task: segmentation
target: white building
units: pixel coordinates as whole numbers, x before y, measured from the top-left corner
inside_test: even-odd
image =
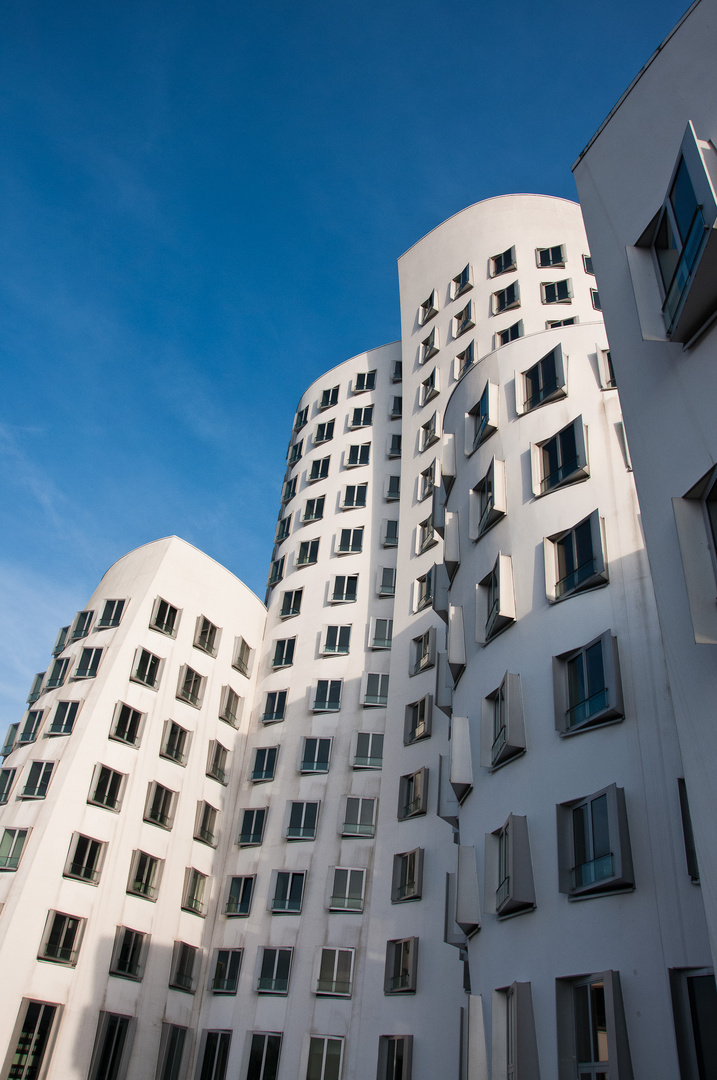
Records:
[[[34,688],[29,712],[8,741],[2,772],[0,962],[17,974],[2,989],[7,1056],[0,1077],[105,1080],[399,1080],[674,1076],[678,1068],[672,1001],[689,1003],[682,973],[705,966],[709,953],[700,891],[690,882],[677,785],[683,774],[632,473],[580,208],[564,200],[522,194],[477,203],[431,232],[399,260],[403,341],[356,356],[313,382],[299,402],[289,445],[266,608],[226,571],[175,538],[149,545],[119,561],[57,647],[58,661]]]

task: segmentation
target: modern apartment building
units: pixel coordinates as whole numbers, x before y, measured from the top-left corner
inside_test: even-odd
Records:
[[[120,560],[57,641],[51,666],[34,683],[26,715],[8,737],[0,779],[0,962],[3,966],[2,1079],[179,1080],[497,1080],[678,1075],[678,1046],[688,1045],[694,975],[710,965],[705,917],[681,794],[682,764],[630,462],[592,262],[578,206],[560,199],[520,194],[479,202],[432,231],[399,260],[402,341],[354,357],[317,379],[300,399],[291,432],[265,606],[228,572],[175,537],[148,545]]]

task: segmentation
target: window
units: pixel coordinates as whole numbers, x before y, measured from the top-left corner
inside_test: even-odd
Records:
[[[619,971],[607,971],[573,979],[556,979],[556,1003],[558,1038],[561,1058],[572,1063],[571,1075],[600,1079],[604,1077],[627,1080],[632,1074],[626,1022]]]
[[[349,796],[346,802],[345,818],[342,829],[342,836],[359,837],[373,837],[375,833],[376,799]]]
[[[401,1036],[379,1036],[378,1066],[377,1076],[378,1080],[411,1080],[412,1070],[412,1051],[413,1035],[403,1035]]]
[[[604,524],[595,510],[591,515],[569,530],[555,534],[545,540],[546,593],[549,601],[554,602],[588,589],[608,583],[608,574],[604,556],[605,547],[603,534]]]
[[[53,772],[54,766],[53,762],[36,761],[31,764],[26,783],[22,791],[21,798],[29,798],[40,799],[45,797]]]
[[[452,279],[451,288],[451,299],[456,299],[473,286],[472,267],[468,263],[460,273]]]
[[[193,867],[189,867],[185,873],[185,882],[182,903],[182,908],[195,914],[202,916],[206,915],[207,905],[205,894],[208,877]]]
[[[434,412],[426,423],[423,424],[421,430],[421,451],[426,449],[438,441],[439,437],[438,424],[438,418],[436,413]]]
[[[294,465],[302,457],[303,440],[300,440],[290,445],[287,460],[289,466]]]
[[[394,396],[392,399],[392,403],[390,411],[390,419],[398,419],[402,417],[402,396]]]
[[[212,992],[216,994],[236,994],[243,951],[242,949],[218,949],[215,954],[215,960],[214,969],[210,985]]]
[[[587,274],[594,276],[595,272],[593,266],[593,261],[591,256],[583,254],[582,258],[584,271]]]
[[[492,881],[495,889],[494,910],[499,917],[513,916],[535,908],[535,895],[526,816],[511,815],[503,826],[486,837],[486,873]]]
[[[541,290],[542,302],[545,304],[570,303],[572,298],[572,284],[569,278],[554,282],[541,283]]]
[[[381,567],[378,573],[378,596],[391,597],[395,595],[395,590],[396,568],[392,567]]]
[[[207,1031],[201,1070],[198,1080],[225,1080],[232,1035],[232,1031]]]
[[[337,626],[331,625],[326,628],[326,632],[322,649],[323,654],[327,655],[342,654],[348,654],[350,645],[351,625],[345,625]]]
[[[158,689],[161,670],[163,662],[160,658],[146,650],[142,648],[137,650],[130,679],[153,689]]]
[[[204,801],[200,801],[197,806],[197,810],[195,822],[194,839],[206,844],[211,847],[216,847],[217,842],[216,829],[217,816],[218,812],[216,808]]]
[[[439,351],[440,345],[439,333],[438,328],[434,326],[428,336],[421,342],[421,351],[420,360],[421,364],[425,363]]]
[[[293,663],[296,638],[276,640],[272,663],[272,667],[276,668],[291,666]]]
[[[12,751],[14,747],[19,725],[16,723],[9,726],[2,749],[2,753],[3,757],[9,755]]]
[[[125,600],[106,600],[103,612],[97,624],[97,629],[112,628],[118,626],[120,622],[125,604]]]
[[[365,870],[335,867],[333,875],[333,881],[329,906],[331,911],[345,911],[362,912],[364,903]]]
[[[186,764],[191,738],[191,732],[169,719],[165,724],[162,742],[159,755],[183,766]]]
[[[267,815],[267,808],[261,808],[259,809],[247,809],[243,811],[242,822],[238,843],[242,846],[256,846],[261,844],[263,839],[263,833]],[[273,771],[271,776],[262,779],[273,779]]]
[[[320,498],[308,499],[305,505],[302,520],[303,524],[309,523],[313,521],[317,521],[322,519],[325,505],[325,497],[321,496]]]
[[[475,363],[475,344],[472,340],[465,349],[456,355],[456,368],[455,375],[456,379],[460,379],[465,372]]]
[[[426,379],[422,382],[419,395],[419,402],[421,406],[425,405],[438,395],[439,391],[438,386],[438,371],[434,368]]]
[[[132,746],[139,745],[144,714],[122,702],[118,702],[115,711],[114,721],[110,736],[112,738]],[[59,705],[53,721],[53,727],[60,719],[60,708]],[[61,703],[62,706],[74,705],[76,714],[78,703]],[[66,715],[62,718],[66,723]]]
[[[516,270],[517,266],[515,247],[511,247],[502,253],[491,258],[491,276],[494,277],[507,272]]]
[[[96,676],[103,650],[100,648],[83,648],[81,652],[78,667],[74,676],[75,679],[86,678],[92,678]]]
[[[388,674],[368,673],[364,677],[366,681],[365,690],[362,702],[364,706],[387,706],[389,678]]]
[[[281,690],[279,691],[272,691],[267,693],[264,711],[261,718],[264,723],[280,721],[284,720],[285,716],[287,694],[288,690]]]
[[[388,519],[383,522],[382,531],[382,543],[384,547],[396,547],[398,544],[398,520]]]
[[[164,1021],[162,1028],[157,1076],[156,1080],[180,1080],[185,1046],[187,1042],[187,1028],[181,1026],[169,1024]]]
[[[497,347],[501,347],[523,336],[523,322],[520,320],[503,330],[497,333]]]
[[[420,321],[421,325],[425,324],[428,320],[434,316],[438,312],[436,290],[432,290],[426,300],[422,302],[419,309]]]
[[[70,626],[67,626],[60,628],[51,654],[56,657],[61,653],[69,642]]]
[[[401,458],[402,436],[399,434],[391,434],[388,439],[387,456],[390,458]]]
[[[692,882],[696,884],[700,883],[700,877],[689,804],[687,790],[684,778],[677,778],[685,854],[688,873]]]
[[[470,534],[472,539],[478,540],[492,527],[505,516],[507,509],[505,474],[505,462],[492,458],[487,472],[472,491],[470,507],[471,513],[471,525]]]
[[[612,891],[622,891],[634,888],[634,880],[624,790],[614,784],[588,797],[561,804],[558,808],[559,889],[573,899],[592,896]]]
[[[245,676],[249,677],[251,673],[252,649],[243,637],[236,638],[234,658],[232,662],[233,667]]]
[[[576,316],[558,320],[546,320],[546,329],[551,329],[574,325],[578,324],[579,320],[580,319]]]
[[[386,501],[396,501],[400,499],[400,475],[389,475],[386,479],[386,488],[385,495]]]
[[[193,993],[195,988],[194,970],[198,949],[184,942],[176,941],[174,945],[169,983],[169,987],[187,992]]]
[[[6,805],[9,797],[17,770],[6,768],[0,771],[0,805]]]
[[[138,850],[133,853],[132,865],[127,888],[127,892],[152,901],[156,901],[164,861],[142,851]]]
[[[357,593],[358,575],[348,575],[350,576],[337,575],[334,579],[333,588],[330,599],[334,603],[346,603],[355,602],[357,598]]]
[[[30,830],[26,828],[21,829],[15,828],[5,828],[0,843],[0,870],[13,871],[17,869]]]
[[[332,739],[304,738],[301,764],[299,769],[303,773],[328,773]]]
[[[371,426],[373,421],[373,405],[353,409],[350,425],[351,428],[357,428]]]
[[[354,381],[353,388],[353,393],[358,393],[366,391],[371,391],[375,389],[376,381],[376,370],[357,374]]]
[[[76,965],[85,920],[74,916],[50,910],[48,917],[45,931],[38,958],[72,966]]]
[[[69,658],[56,659],[52,665],[45,689],[52,689],[63,685],[70,662]]]
[[[428,468],[421,472],[419,480],[419,500],[424,500],[432,495],[436,485],[436,462],[434,458]]]
[[[71,639],[73,642],[88,636],[94,613],[93,611],[79,611],[72,626]]]
[[[34,677],[31,690],[28,695],[27,700],[28,704],[31,704],[38,700],[42,691],[42,686],[45,675],[45,671],[44,673],[39,673]]]
[[[559,487],[585,479],[589,476],[586,441],[582,418],[578,417],[546,442],[538,444],[533,450],[533,475],[539,483],[533,485],[534,494],[545,494]]]
[[[343,680],[317,680],[316,687],[312,705],[312,711],[319,712],[338,711],[340,708],[341,700],[342,684]]]
[[[144,820],[168,830],[172,828],[177,793],[154,781],[149,783],[144,815]]]
[[[337,548],[337,554],[343,554],[360,553],[363,548],[363,527],[353,529],[341,529],[339,536],[339,542]]]
[[[280,614],[280,618],[288,618],[300,614],[303,589],[298,590],[288,591],[283,593]]]
[[[525,751],[525,740],[522,698],[519,675],[506,673],[499,687],[484,699],[482,710],[481,747],[481,764],[485,767],[496,769]]]
[[[326,478],[329,472],[330,457],[326,457],[321,459],[316,459],[311,462],[309,473],[307,478],[309,482],[314,482]]]
[[[306,1080],[340,1080],[341,1074],[344,1040],[340,1038],[324,1037],[312,1037],[310,1039]]]
[[[154,629],[171,637],[175,637],[179,623],[179,610],[171,605],[165,600],[158,597],[154,604],[152,615],[149,625],[151,629]]]
[[[356,485],[347,485],[344,490],[344,495],[342,503],[342,509],[363,508],[366,506],[367,492],[367,483]]]
[[[41,722],[44,710],[31,710],[27,715],[23,726],[19,736],[18,742],[21,744],[35,742]]]
[[[393,383],[402,381],[402,361],[398,360],[394,362],[392,374],[392,379]]]
[[[539,268],[552,267],[564,267],[566,260],[565,249],[563,245],[554,246],[542,249],[536,249],[536,263]]]
[[[316,428],[314,436],[314,444],[317,445],[329,441],[333,438],[335,421],[331,419],[331,421],[319,423]]]
[[[394,855],[393,862],[392,894],[391,899],[393,903],[420,899],[422,893],[423,849],[419,848],[411,851]]]
[[[104,807],[110,810],[117,811],[121,808],[121,804],[124,787],[125,775],[103,765],[97,765],[95,769],[88,799],[89,803]]]
[[[230,685],[223,687],[219,712],[219,718],[236,728],[239,723],[243,701]]]
[[[134,1033],[135,1021],[132,1017],[100,1011],[88,1080],[125,1080]]]
[[[427,607],[432,603],[433,595],[433,582],[434,570],[432,567],[429,572],[424,575],[418,577],[416,583],[416,605],[415,610],[420,611]]]
[[[45,1075],[43,1067],[49,1060],[52,1050],[53,1026],[60,1006],[24,999],[21,1008],[25,1010],[23,1019],[17,1035],[17,1043],[12,1057],[9,1071],[6,1075],[14,1080],[34,1080]]]
[[[412,653],[409,674],[414,675],[435,665],[435,628],[431,627],[421,634],[412,640]]]
[[[206,679],[193,669],[187,665],[183,665],[180,671],[179,681],[176,696],[178,699],[186,702],[197,708],[201,706]]]
[[[432,706],[432,695],[426,695],[420,699],[407,705],[406,708],[404,730],[404,745],[409,745],[431,735]]]
[[[297,485],[297,477],[292,477],[284,482],[281,499],[282,503],[286,504],[295,497]]]
[[[301,910],[306,874],[301,872],[278,871],[276,874],[275,889],[271,904],[271,913],[299,914]]]
[[[246,1080],[276,1080],[278,1073],[278,1065],[282,1039],[282,1035],[278,1033],[270,1034],[252,1033],[252,1039],[249,1058],[249,1065]]]
[[[286,835],[287,840],[314,840],[316,836],[317,823],[319,808],[319,802],[290,802],[288,806],[289,814]]]
[[[516,616],[512,577],[512,566],[510,556],[499,554],[490,573],[478,583],[483,592],[486,604],[484,630],[484,644],[489,641],[515,622]],[[480,626],[481,618],[478,612],[477,617],[477,627]]]
[[[221,634],[221,630],[207,619],[205,616],[200,616],[197,621],[196,634],[195,632],[194,646],[202,650],[212,657],[216,656]]]
[[[284,994],[288,993],[288,988],[293,948],[264,948],[262,952],[260,971],[257,987],[258,993],[267,993]]]
[[[553,658],[553,668],[556,717],[556,729],[564,735],[603,723],[618,720],[624,715],[620,679],[617,639],[608,631],[581,648]]]
[[[254,762],[251,775],[251,781],[264,781],[274,779],[278,749],[277,747],[270,747],[266,748],[257,748],[255,751]]]
[[[224,785],[227,783],[227,763],[229,751],[223,745],[216,741],[212,740],[209,744],[208,756],[206,770],[206,775]]]
[[[309,406],[307,406],[302,409],[297,411],[294,427],[294,431],[299,431],[306,425],[308,418]]]
[[[355,752],[352,764],[355,769],[382,769],[383,751],[383,742],[384,738],[383,733],[357,732]]]
[[[384,987],[384,993],[388,994],[401,993],[415,993],[416,985],[418,938],[413,937],[401,940],[387,941]]]
[[[610,350],[597,348],[597,355],[600,380],[600,385],[603,390],[616,388],[617,384],[611,356]]]
[[[348,455],[345,460],[345,467],[351,467],[369,465],[371,443],[354,444],[349,447]]]
[[[560,344],[524,373],[521,380],[516,379],[517,390],[523,394],[522,401],[518,401],[518,412],[526,412],[543,404],[565,396],[565,379],[562,350]]]
[[[339,387],[337,386],[332,388],[323,390],[321,396],[319,403],[319,409],[325,409],[336,405],[338,401]]]
[[[292,515],[290,512],[287,516],[278,520],[275,538],[275,543],[280,543],[287,539],[290,534],[290,530]]]
[[[475,313],[473,300],[469,300],[465,307],[454,316],[453,325],[453,333],[456,338],[475,326]],[[514,287],[517,289],[517,282]]]
[[[225,914],[229,916],[249,916],[255,883],[255,876],[231,877],[229,892],[225,908]]]
[[[415,816],[425,814],[427,809],[428,768],[423,768],[412,773],[404,775],[400,778],[398,810],[398,819],[403,820]]]
[[[375,618],[371,620],[369,643],[371,649],[391,649],[392,639],[393,620]]]
[[[121,925],[117,929],[109,973],[138,981],[142,978],[149,940],[149,935],[137,931]]]
[[[507,287],[494,293],[492,299],[492,313],[495,315],[519,307],[520,303],[519,285],[516,280]]]
[[[314,564],[318,561],[319,541],[319,537],[310,541],[302,541],[299,545],[296,563],[297,567],[301,567]]]
[[[599,294],[597,289],[591,288],[590,292],[592,307],[596,310],[601,312],[602,308],[600,299]]]
[[[319,972],[316,988],[316,994],[351,997],[354,950],[341,948],[322,948],[320,957]]]
[[[81,880],[96,885],[99,881],[107,845],[100,841],[75,832],[73,836],[67,861],[65,865],[64,876]]]

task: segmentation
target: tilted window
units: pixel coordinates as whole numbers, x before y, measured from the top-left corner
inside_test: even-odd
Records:
[[[97,624],[97,629],[112,628],[118,626],[120,622],[125,604],[125,600],[106,600],[103,612]]]
[[[343,836],[356,837],[373,837],[375,830],[376,808],[377,804],[376,799],[350,796],[346,801],[346,806],[341,833]]]
[[[103,765],[96,765],[87,802],[117,812],[120,808],[126,779],[126,775]]]
[[[337,549],[337,554],[347,554],[360,553],[363,548],[363,537],[364,531],[363,526],[355,529],[341,529]]]
[[[605,971],[587,976],[556,980],[556,1006],[558,1042],[561,1058],[570,1061],[575,1075],[593,1077],[608,1076],[617,1080],[628,1080],[633,1076],[628,1039],[628,1027],[626,1020],[619,971]]]
[[[546,304],[570,303],[573,295],[572,288],[572,283],[570,279],[563,279],[558,281],[541,283],[541,290],[542,302]]]
[[[516,404],[519,413],[524,413],[542,405],[566,396],[566,384],[565,367],[562,347],[558,345],[520,376],[516,375]]]
[[[248,876],[231,877],[229,891],[225,907],[225,914],[229,916],[248,916],[250,912],[256,876],[250,875]]]
[[[357,593],[358,575],[337,575],[333,581],[333,587],[330,594],[330,601],[333,603],[348,603],[355,602],[357,598]]]
[[[214,968],[210,984],[210,990],[216,994],[236,994],[243,953],[243,949],[217,949],[215,955]]]
[[[525,738],[522,695],[519,675],[506,672],[500,686],[483,700],[482,707],[481,742],[481,766],[496,769],[525,751]]]
[[[268,812],[266,808],[256,808],[243,810],[241,827],[238,842],[242,846],[256,846],[262,843],[264,829]],[[273,776],[273,771],[271,776],[262,778],[270,780]]]
[[[195,971],[198,949],[184,942],[176,941],[174,945],[169,983],[169,987],[191,993],[195,992],[196,986]]]
[[[498,385],[489,381],[485,385],[478,401],[466,416],[466,443],[465,448],[466,456],[474,452],[485,440],[497,430],[498,422]]]
[[[151,629],[154,629],[171,637],[175,637],[179,623],[179,610],[160,597],[155,602],[149,625]]]
[[[490,272],[492,277],[505,273],[516,270],[517,266],[515,247],[512,246],[505,251],[495,256],[490,259]]]
[[[195,820],[194,839],[206,844],[211,847],[216,847],[217,841],[217,824],[218,810],[209,803],[205,801],[199,801],[197,805],[197,810]]]
[[[377,1077],[381,1080],[411,1080],[412,1074],[412,1059],[413,1035],[379,1036],[378,1064]]]
[[[476,617],[477,636],[479,636],[481,625],[484,626],[482,641],[486,644],[513,623],[516,619],[516,613],[512,575],[512,564],[510,556],[499,554],[491,571],[479,583],[476,594],[480,605]],[[481,599],[485,606],[481,612]]]
[[[338,402],[339,390],[340,388],[337,386],[332,388],[323,390],[321,396],[319,403],[319,409],[324,409],[335,406]]]
[[[96,676],[102,655],[103,650],[100,648],[83,648],[80,655],[78,666],[74,675],[74,679],[92,678]]]
[[[319,802],[290,802],[288,806],[288,822],[286,828],[286,840],[314,840],[316,835],[319,806]]]
[[[384,737],[382,733],[357,732],[355,751],[352,764],[355,769],[382,769],[383,755],[383,745]]]
[[[332,739],[328,738],[305,737],[303,741],[303,748],[300,767],[301,773],[325,773],[329,771]]]
[[[472,539],[478,540],[493,526],[504,517],[507,511],[507,501],[505,475],[505,463],[493,457],[487,471],[471,493],[470,508],[470,534]]]
[[[275,536],[275,542],[280,543],[287,539],[290,534],[292,515],[290,512],[287,516],[278,520]]]
[[[387,706],[388,698],[389,674],[367,673],[364,675],[365,689],[361,699],[364,706]]]
[[[421,348],[420,361],[422,364],[426,362],[435,355],[436,355],[440,348],[439,329],[435,325],[426,338],[421,343]]]
[[[376,370],[356,374],[353,386],[353,393],[360,393],[366,391],[371,391],[375,389],[376,381]]]
[[[130,679],[152,689],[158,689],[163,661],[163,659],[140,647],[135,654],[135,658]]]
[[[279,668],[293,665],[296,638],[290,638],[288,639],[280,639],[275,642],[274,653],[272,661],[272,668]]]
[[[564,267],[566,260],[565,247],[562,245],[557,245],[552,247],[536,249],[536,264],[538,268],[553,267]]]
[[[289,980],[293,950],[292,948],[263,948],[261,955],[261,961],[257,987],[258,993],[269,993],[284,994],[288,993]]]
[[[451,298],[456,299],[473,286],[472,266],[468,263],[459,274],[451,280]]]
[[[318,680],[312,702],[312,711],[317,712],[324,712],[337,711],[340,709],[343,680]]]
[[[325,655],[349,654],[351,631],[351,625],[331,625],[326,627],[325,636],[322,651]]]
[[[98,884],[107,847],[106,843],[75,832],[72,839],[68,856],[63,873],[65,877],[74,878],[92,884]]]
[[[111,974],[138,981],[142,979],[149,942],[149,935],[123,926],[118,926],[115,941],[109,972]]]
[[[271,911],[275,914],[300,914],[302,905],[306,874],[301,872],[277,871],[275,882],[275,888],[271,902]]]
[[[45,797],[50,781],[52,777],[55,763],[43,761],[35,761],[31,763],[26,782],[20,797],[24,799],[41,799]]]
[[[343,911],[362,912],[364,904],[365,869],[355,869],[340,867],[334,867],[329,908],[333,911]]]
[[[192,738],[192,732],[171,720],[165,722],[162,742],[160,749],[160,755],[182,766],[186,765]]]
[[[377,590],[379,596],[386,596],[391,597],[395,595],[396,567],[381,567],[378,572],[378,583]]]
[[[123,702],[117,702],[114,719],[110,737],[134,747],[139,745],[143,723],[145,715]],[[58,707],[54,722],[60,720]],[[79,703],[60,703],[64,705],[76,705]]]
[[[494,890],[494,897],[486,896],[486,909],[495,911],[498,916],[512,916],[535,908],[535,894],[527,824],[527,818],[511,814],[503,826],[486,837],[486,890]]]
[[[553,658],[553,664],[556,728],[563,736],[604,723],[619,720],[623,715],[623,706],[617,640],[609,630],[583,647]]]
[[[312,460],[307,480],[310,482],[315,482],[327,477],[329,473],[330,457]]]
[[[580,416],[545,442],[534,445],[532,451],[533,492],[537,495],[543,495],[560,487],[586,479],[589,475],[586,432]]]
[[[419,308],[419,320],[422,326],[431,318],[436,315],[438,310],[436,290],[432,290],[429,296],[421,304]]]
[[[49,911],[48,918],[39,953],[37,958],[74,967],[77,962],[80,945],[86,920],[70,915],[55,911]]]
[[[181,906],[185,910],[201,916],[206,915],[207,907],[207,888],[208,876],[192,867],[188,867],[185,872],[185,881]]]
[[[188,665],[183,665],[180,671],[177,693],[176,694],[177,698],[197,708],[201,707],[204,690],[206,682],[206,678],[202,676]]]
[[[138,850],[133,853],[132,863],[126,892],[145,898],[153,902],[156,901],[163,869],[163,861],[145,852]]]
[[[294,426],[294,430],[297,431],[304,427],[307,422],[308,418],[309,406],[307,406],[297,412]]]
[[[430,736],[431,731],[433,696],[429,694],[406,706],[404,729],[404,745],[408,745]]]
[[[319,423],[316,428],[313,441],[315,445],[317,445],[329,441],[333,438],[334,432],[335,421],[331,419],[331,421]]]
[[[31,830],[27,828],[10,828],[4,829],[0,843],[0,870],[7,871],[13,871],[17,869],[27,839]]]
[[[286,707],[287,696],[288,690],[267,692],[264,710],[261,718],[264,723],[273,722],[284,720]]]
[[[342,502],[342,509],[362,508],[366,507],[368,483],[356,485],[347,485],[344,490]]]
[[[144,820],[168,830],[172,828],[177,793],[154,781],[149,783],[144,815]]]
[[[246,640],[242,637],[236,638],[234,657],[232,664],[239,672],[248,677],[250,676],[251,672],[252,655],[253,651]]]
[[[507,287],[494,293],[492,298],[493,302],[493,314],[499,314],[504,311],[513,309],[520,306],[520,300],[519,285],[516,280]]]
[[[397,854],[393,858],[393,870],[391,899],[393,903],[421,899],[422,891],[422,881],[424,852],[422,848],[418,848],[411,851]]]
[[[496,334],[496,347],[502,347],[523,336],[523,322],[520,320]]]
[[[321,951],[318,978],[316,985],[316,994],[347,997],[351,996],[354,953],[354,949],[336,948],[323,948]]]
[[[384,985],[384,993],[388,994],[407,993],[415,993],[417,986],[417,969],[418,937],[412,937],[407,939],[387,941]]]
[[[353,409],[350,424],[350,428],[357,428],[371,426],[373,422],[373,405]]]
[[[427,813],[428,773],[428,768],[423,768],[401,777],[399,787],[398,819],[402,820]]]
[[[475,326],[475,306],[473,300],[469,300],[465,307],[454,316],[453,325],[453,333],[456,338]]]
[[[321,497],[307,500],[304,509],[302,520],[303,525],[314,521],[322,520],[325,506],[325,495]]]
[[[363,444],[355,444],[350,446],[348,450],[348,454],[345,459],[345,467],[354,467],[368,465],[370,460],[370,442]]]
[[[575,899],[635,888],[624,789],[612,785],[588,797],[561,804],[557,809],[558,821],[559,887],[560,891]]]
[[[549,602],[556,602],[582,591],[603,585],[608,582],[608,572],[605,557],[604,523],[596,510],[591,515],[571,528],[546,538],[544,542],[546,593]]]
[[[279,1059],[283,1034],[270,1034],[253,1032],[252,1036],[246,1080],[277,1080]]]
[[[288,618],[300,614],[301,608],[303,589],[284,592],[279,614],[281,618]]]

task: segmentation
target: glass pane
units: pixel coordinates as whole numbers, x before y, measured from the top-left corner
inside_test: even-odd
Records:
[[[598,859],[610,853],[610,841],[608,819],[607,795],[605,794],[591,801],[591,807],[593,846],[593,859]]]
[[[606,1015],[604,984],[601,982],[590,984],[590,992],[593,1032],[594,1062],[608,1062],[608,1049]]]

